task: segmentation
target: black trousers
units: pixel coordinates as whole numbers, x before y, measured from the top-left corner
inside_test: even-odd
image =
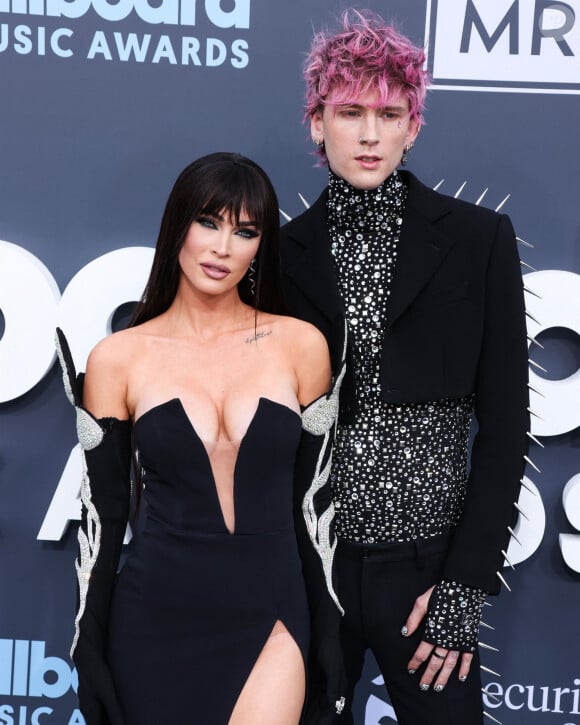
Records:
[[[422,668],[412,675],[407,672],[407,666],[422,638],[422,625],[413,636],[403,637],[400,632],[413,607],[416,598],[440,580],[442,567],[449,538],[445,535],[422,541],[399,544],[356,544],[339,541],[335,561],[340,601],[345,610],[341,632],[348,680],[347,704],[352,704],[354,686],[360,678],[366,649],[370,649],[374,655],[383,676],[399,725],[482,725],[483,715],[479,658],[475,654],[467,681],[463,683],[457,678],[459,664],[450,676],[447,686],[441,693],[435,693],[432,687],[426,693],[418,689]],[[353,715],[346,710],[335,718],[336,725],[353,725]]]

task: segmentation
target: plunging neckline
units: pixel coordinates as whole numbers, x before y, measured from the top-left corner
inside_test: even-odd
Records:
[[[224,512],[220,499],[213,464],[206,443],[213,443],[204,441],[198,433],[183,404],[181,398],[175,397],[154,406],[150,408],[138,417],[133,424],[135,428],[144,419],[154,412],[169,406],[175,406],[185,420],[194,438],[200,445],[204,455],[208,471],[211,478],[213,492],[223,527],[225,532],[233,537],[236,533],[237,519],[235,502],[236,486],[236,476],[241,453],[246,442],[257,419],[260,410],[264,404],[269,404],[289,412],[301,420],[301,415],[287,405],[273,400],[264,396],[260,396],[255,410],[243,436],[237,441],[229,441],[231,445],[237,447],[231,480],[231,489],[234,519],[234,527],[231,531],[226,523]]]
[[[153,406],[140,415],[133,423],[134,427],[144,418],[155,411],[166,406],[177,403],[188,422],[190,427],[198,440],[205,445],[207,443],[213,443],[217,444],[217,441],[205,441],[198,433],[183,404],[182,400],[178,395],[172,398]],[[262,403],[266,402],[287,410],[295,415],[299,418],[301,418],[299,413],[289,406],[264,396],[259,396],[255,411],[243,436],[238,441],[227,441],[239,446],[247,435]],[[305,406],[300,406],[302,411]]]

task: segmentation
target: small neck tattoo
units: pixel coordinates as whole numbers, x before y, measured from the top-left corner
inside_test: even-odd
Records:
[[[254,335],[250,336],[245,339],[245,344],[250,344],[268,336],[272,334],[272,330],[265,330],[267,331],[258,332]]]

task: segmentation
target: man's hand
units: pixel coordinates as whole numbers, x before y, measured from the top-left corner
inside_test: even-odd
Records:
[[[461,653],[455,650],[449,650],[425,641],[421,641],[407,667],[410,674],[414,674],[416,670],[428,660],[420,681],[420,688],[426,692],[433,683],[435,692],[442,692],[459,660],[458,678],[462,681],[466,680],[470,670],[473,654],[469,653]],[[426,615],[430,598],[434,588],[434,586],[417,598],[410,614],[402,630],[404,637],[415,633]]]

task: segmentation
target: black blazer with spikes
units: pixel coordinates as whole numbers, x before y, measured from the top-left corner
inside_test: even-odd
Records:
[[[499,592],[503,560],[509,538],[507,526],[514,522],[514,506],[524,469],[528,426],[527,349],[523,288],[514,230],[507,216],[435,192],[421,183],[413,174],[399,172],[409,188],[384,330],[380,372],[383,399],[390,404],[423,402],[474,394],[478,429],[472,449],[469,480],[463,512],[446,559],[444,577],[494,593]],[[285,296],[290,313],[317,326],[326,335],[335,371],[341,362],[344,328],[344,311],[330,251],[325,190],[314,205],[282,229],[282,259]],[[342,383],[341,418],[345,423],[356,409],[356,393],[352,373]]]

